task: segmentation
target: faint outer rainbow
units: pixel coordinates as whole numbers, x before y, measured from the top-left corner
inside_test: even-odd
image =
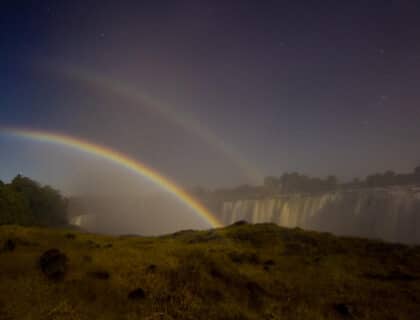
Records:
[[[141,104],[145,108],[152,112],[160,114],[163,117],[199,137],[215,148],[223,154],[243,172],[249,181],[254,184],[262,183],[263,175],[257,167],[253,165],[243,156],[236,151],[235,148],[206,128],[205,124],[186,112],[180,112],[171,106],[158,100],[139,89],[117,79],[106,77],[86,69],[71,65],[63,64],[57,64],[47,63],[47,69],[84,84],[91,85],[101,90],[121,97],[129,101]]]
[[[50,143],[64,146],[93,155],[103,158],[118,165],[130,170],[135,173],[149,180],[172,194],[189,207],[213,227],[221,227],[222,223],[206,208],[197,200],[177,185],[151,168],[140,162],[124,154],[104,146],[99,145],[74,137],[58,133],[34,130],[30,129],[12,128],[0,128],[0,132],[14,136],[26,138],[32,140]]]

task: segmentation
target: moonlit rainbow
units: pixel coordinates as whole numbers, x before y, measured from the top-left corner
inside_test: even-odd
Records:
[[[0,132],[11,135],[38,141],[56,144],[64,146],[93,155],[103,158],[127,169],[149,180],[172,194],[182,202],[192,209],[198,215],[213,227],[221,227],[222,223],[206,208],[197,200],[177,185],[151,168],[140,162],[124,154],[104,146],[99,145],[77,138],[62,134],[28,129],[6,128],[8,129],[0,129]]]
[[[89,70],[72,65],[62,64],[48,64],[49,69],[59,74],[86,85],[94,86],[102,91],[108,92],[132,102],[137,103],[151,111],[158,114],[179,126],[199,137],[224,155],[241,170],[250,183],[257,184],[262,182],[263,175],[258,168],[250,163],[231,145],[216,135],[201,122],[190,114],[184,112],[180,112],[171,106],[147,94],[139,88],[134,87],[127,83],[111,77],[107,77]]]

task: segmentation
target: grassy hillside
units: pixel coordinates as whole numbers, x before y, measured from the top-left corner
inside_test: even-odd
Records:
[[[110,237],[65,230],[11,226],[0,226],[0,319],[208,319],[420,319],[420,248],[352,238],[340,238],[327,234],[286,229],[270,224],[252,225],[240,224],[218,230],[202,231],[185,231],[162,237]],[[52,268],[61,272],[61,277],[48,277],[48,268],[41,271],[39,259],[44,252],[52,248],[59,249],[65,256]]]

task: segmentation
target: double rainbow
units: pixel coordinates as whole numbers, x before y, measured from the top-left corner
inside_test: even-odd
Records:
[[[189,194],[179,186],[153,169],[143,163],[124,154],[104,146],[99,145],[77,138],[62,134],[50,132],[26,129],[10,128],[0,129],[0,132],[10,135],[27,139],[55,144],[64,146],[105,159],[111,162],[127,169],[138,175],[143,177],[154,183],[175,196],[180,201],[192,209],[198,215],[213,227],[221,227],[222,223],[205,207],[196,199]]]
[[[47,63],[47,69],[72,80],[98,89],[102,92],[107,92],[131,102],[138,104],[152,112],[157,114],[205,141],[210,146],[212,146],[238,167],[249,181],[255,184],[262,181],[263,175],[259,169],[238,152],[235,148],[206,127],[203,123],[188,113],[178,111],[173,107],[166,104],[147,94],[138,88],[117,79],[108,77],[92,71],[88,69],[66,64],[55,64]]]

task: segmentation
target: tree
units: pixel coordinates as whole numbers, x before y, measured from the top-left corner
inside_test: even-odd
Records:
[[[334,189],[337,187],[338,181],[337,177],[333,175],[329,175],[326,180],[326,182],[329,188]]]
[[[15,192],[10,186],[6,185],[2,185],[0,188],[0,224],[21,224],[25,225],[33,222],[29,206],[27,200],[20,194]]]
[[[281,184],[281,182],[279,178],[271,176],[268,176],[264,178],[264,186],[268,188],[276,188],[280,186]]]
[[[383,180],[382,184],[383,186],[397,184],[396,179],[396,175],[394,171],[390,170],[387,170],[383,175]]]
[[[67,200],[61,196],[58,191],[48,186],[42,186],[29,178],[18,175],[13,179],[11,183],[0,187],[0,223],[36,224],[41,225],[62,225],[66,223],[67,217]]]

